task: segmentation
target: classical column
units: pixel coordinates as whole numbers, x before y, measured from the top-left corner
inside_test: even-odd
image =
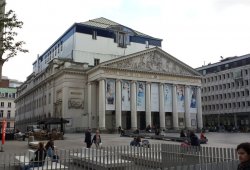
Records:
[[[197,90],[197,113],[198,111],[197,115],[198,127],[200,129],[202,129],[203,125],[202,118],[202,110],[201,95],[201,87],[198,87]]]
[[[177,130],[178,128],[179,130],[178,118],[177,103],[177,98],[176,89],[176,85],[173,85],[173,112],[172,116],[173,120],[173,128]]]
[[[189,86],[185,86],[185,121],[186,127],[187,129],[191,129],[191,125],[190,112],[190,98],[189,91],[190,93],[190,88]]]
[[[92,91],[91,82],[88,82],[88,127],[91,128],[91,123],[92,109],[92,101],[91,103],[92,100],[91,95],[92,97],[91,89]]]
[[[165,129],[166,125],[165,124],[165,117],[164,102],[164,85],[165,84],[161,83],[159,85],[160,92],[159,90],[160,94],[159,92],[160,98],[160,127],[161,129]]]
[[[117,79],[116,82],[116,116],[115,114],[116,118],[116,127],[119,128],[117,127],[121,126],[121,100],[122,102],[121,97],[121,80]]]
[[[105,128],[105,102],[106,104],[105,99],[105,81],[104,79],[100,79],[99,82],[99,129],[104,130]]]
[[[131,129],[135,130],[136,128],[137,130],[137,115],[136,100],[136,83],[137,82],[133,81],[131,83]]]
[[[146,126],[150,125],[152,128],[151,121],[151,91],[150,87],[151,89],[151,84],[150,82],[146,82]]]

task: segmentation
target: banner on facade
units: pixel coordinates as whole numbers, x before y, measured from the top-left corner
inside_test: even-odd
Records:
[[[143,82],[138,82],[137,85],[137,111],[145,111],[145,83]]]
[[[167,112],[172,112],[172,86],[168,84],[164,84],[164,88],[163,86],[164,90],[164,111]]]
[[[159,112],[159,84],[157,83],[151,83],[151,111],[154,112]]]
[[[131,110],[130,105],[130,82],[128,81],[123,81],[122,84],[122,111],[129,111]]]
[[[5,138],[6,130],[6,120],[3,120],[2,123],[2,146],[5,142]]]
[[[115,80],[111,79],[107,79],[106,82],[106,110],[115,110]]]
[[[185,87],[181,85],[177,85],[176,87],[177,99],[177,111],[180,112],[184,112],[184,98],[185,100],[184,93],[184,89]]]
[[[197,88],[195,86],[191,86],[190,89],[190,113],[197,113]]]

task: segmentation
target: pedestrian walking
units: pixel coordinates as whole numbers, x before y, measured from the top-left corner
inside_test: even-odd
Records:
[[[91,148],[92,143],[91,140],[91,129],[89,128],[85,133],[85,142],[87,146],[87,148]]]
[[[250,170],[250,143],[246,142],[248,143],[242,143],[238,145],[236,150],[237,150],[238,155],[240,163],[238,166],[237,170]]]
[[[92,143],[94,143],[96,147],[97,148],[101,147],[102,142],[101,144],[101,138],[99,130],[96,130],[96,133],[93,138]]]

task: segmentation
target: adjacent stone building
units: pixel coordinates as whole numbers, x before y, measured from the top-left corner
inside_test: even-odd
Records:
[[[162,50],[161,49],[161,39],[154,38],[104,18],[100,18],[82,23],[75,24],[47,50],[43,55],[39,56],[37,60],[33,65],[33,72],[18,90],[17,107],[17,115],[16,119],[18,127],[24,129],[27,124],[33,124],[42,119],[46,118],[55,117],[67,119],[69,123],[65,125],[66,131],[79,131],[87,127],[96,128],[103,130],[113,130],[120,126],[125,129],[145,129],[146,125],[157,126],[163,129],[196,128],[202,128],[201,91],[201,77],[198,72]]]
[[[7,121],[6,132],[8,133],[14,130],[15,126],[15,116],[16,110],[14,101],[16,97],[16,91],[17,91],[16,87],[22,83],[16,80],[8,79],[8,78],[3,76],[0,85],[0,125],[1,127],[1,123],[4,119]]]
[[[227,130],[232,130],[233,127],[239,127],[243,131],[248,131],[250,124],[250,97],[249,93],[250,87],[250,54],[241,56],[229,57],[220,61],[220,62],[203,66],[196,69],[204,76],[202,80],[202,102],[204,125],[207,127],[211,127],[224,128]]]

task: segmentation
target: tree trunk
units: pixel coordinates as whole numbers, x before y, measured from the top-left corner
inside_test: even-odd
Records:
[[[3,51],[1,50],[0,53],[0,82],[2,79],[2,68],[5,61],[2,57],[3,57]],[[0,0],[1,3],[0,4],[1,5],[0,10],[0,18],[3,18],[5,13],[5,0]],[[4,28],[2,28],[4,27],[0,28],[0,50],[1,48],[2,50],[3,44],[3,34]]]
[[[6,60],[0,59],[0,74],[1,78],[0,76],[0,83],[2,79],[2,68],[5,61]]]

